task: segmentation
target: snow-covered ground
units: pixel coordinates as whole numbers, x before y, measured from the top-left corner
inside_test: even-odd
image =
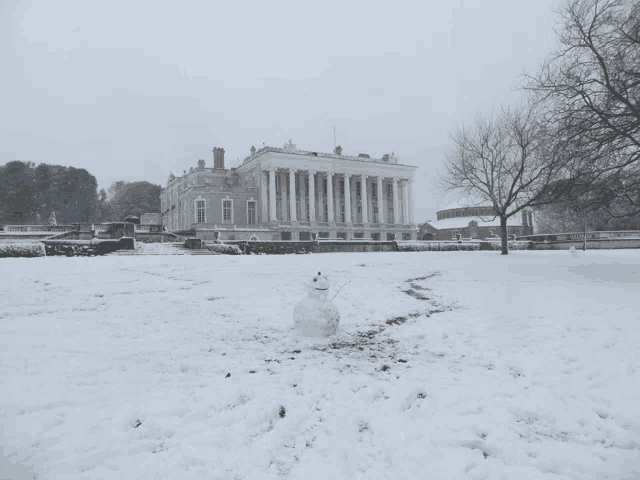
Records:
[[[640,437],[640,251],[622,251],[591,251],[574,259],[567,251],[515,252],[505,257],[496,252],[346,253],[279,256],[127,256],[0,259],[0,421],[5,459],[0,462],[0,478],[37,479],[268,479],[640,479]],[[341,313],[341,333],[330,339],[303,338],[293,329],[292,310],[305,293],[304,284],[319,271],[330,275],[333,292],[350,280],[334,301]]]

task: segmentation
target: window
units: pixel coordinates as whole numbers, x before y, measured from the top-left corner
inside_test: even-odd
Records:
[[[411,239],[411,234],[409,233],[403,233],[403,240],[406,241],[410,241]]]
[[[356,198],[360,198],[361,194],[361,182],[356,182]]]
[[[281,235],[281,239],[284,241],[291,241],[291,232],[282,232]]]
[[[199,200],[196,202],[197,216],[197,223],[205,223],[205,201],[203,200]]]
[[[380,241],[380,233],[372,233],[371,236],[372,240],[376,241]]]
[[[345,232],[337,232],[337,238],[339,239],[346,240],[347,238],[347,233]]]
[[[303,231],[299,233],[300,241],[308,241],[311,239],[310,232]]]
[[[248,211],[247,216],[248,220],[247,223],[251,225],[256,223],[256,202],[254,201],[249,201],[248,204]]]
[[[325,239],[329,239],[330,237],[330,232],[319,232],[318,234],[318,238]]]
[[[395,239],[395,234],[393,233],[387,233],[387,241],[394,241]]]
[[[357,232],[355,233],[354,234],[354,239],[363,239],[364,237],[364,233],[362,232]]]
[[[232,223],[232,201],[230,200],[223,200],[223,222],[226,223]]]

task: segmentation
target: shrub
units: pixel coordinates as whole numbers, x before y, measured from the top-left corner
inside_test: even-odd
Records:
[[[131,246],[131,242],[126,240],[123,243],[122,238],[119,240],[101,240],[97,242],[86,240],[48,240],[44,241],[47,256],[90,256],[103,255],[114,252],[121,249],[126,249]]]
[[[480,244],[477,242],[462,243],[458,242],[422,242],[420,243],[398,243],[398,251],[404,252],[427,251],[476,251],[480,249]]]
[[[0,244],[0,257],[39,257],[46,256],[46,252],[44,244],[39,242],[33,243],[22,243]]]
[[[430,242],[410,243],[398,243],[398,251],[410,252],[415,251],[468,251],[491,250],[502,250],[501,242],[489,242],[485,241],[479,242],[462,242],[458,241],[454,242],[438,242],[428,241]],[[517,242],[508,242],[509,250],[529,250],[533,249],[533,242]]]
[[[314,242],[249,242],[241,244],[245,246],[247,254],[264,254],[268,255],[291,254],[307,254],[312,253],[314,246]]]
[[[205,247],[210,251],[215,253],[233,255],[239,255],[243,253],[241,249],[237,245],[219,244],[210,244]]]
[[[508,249],[513,251],[518,250],[533,250],[533,242],[529,242],[509,241],[508,244]],[[501,250],[502,246],[501,242],[488,242],[492,250]]]

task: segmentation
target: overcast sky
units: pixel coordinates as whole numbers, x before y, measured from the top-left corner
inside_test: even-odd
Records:
[[[431,220],[442,203],[433,194],[432,179],[442,161],[442,149],[452,128],[472,118],[474,113],[514,101],[521,94],[512,88],[524,68],[534,71],[541,57],[554,46],[552,0],[455,0],[373,1],[326,0],[322,2],[193,0],[186,2],[151,0],[88,2],[84,0],[3,0],[1,4],[0,45],[1,77],[0,163],[16,160],[61,164],[87,169],[105,190],[115,180],[144,180],[164,185],[170,171],[179,176],[202,157],[212,167],[212,147],[224,147],[227,168],[250,153],[250,146],[281,146],[291,138],[300,149],[331,152],[334,146],[333,127],[345,154],[367,153],[376,158],[393,151],[400,156],[401,163],[418,166],[415,181],[415,221]]]

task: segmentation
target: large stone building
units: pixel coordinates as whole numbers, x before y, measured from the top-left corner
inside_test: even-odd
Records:
[[[500,218],[496,217],[493,207],[489,205],[472,206],[458,201],[437,212],[437,220],[427,222],[420,227],[417,237],[422,240],[453,240],[458,234],[463,238],[484,239],[500,235]],[[508,235],[524,236],[533,234],[533,217],[531,211],[523,210],[520,215],[517,214],[507,220]]]
[[[161,195],[162,220],[168,231],[192,229],[202,238],[214,238],[214,231],[223,240],[259,239],[264,240],[308,240],[314,238],[387,240],[394,239],[416,239],[417,227],[414,226],[412,189],[415,166],[402,165],[386,159],[373,159],[361,154],[357,157],[270,147],[265,147],[253,153],[237,168],[226,169],[224,165],[224,149],[213,148],[214,162],[213,168],[206,167],[204,159],[178,179],[171,175]]]

